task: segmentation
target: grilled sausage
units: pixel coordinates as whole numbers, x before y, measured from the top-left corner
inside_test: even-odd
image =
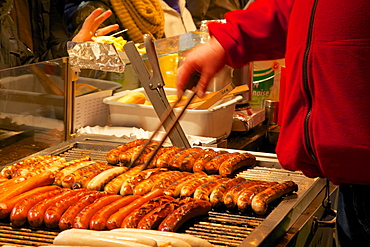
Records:
[[[193,200],[180,206],[176,209],[164,219],[161,223],[158,228],[159,231],[167,231],[174,232],[184,223],[190,219],[199,216],[207,214],[212,208],[212,206],[210,202],[202,200],[193,199]]]
[[[71,186],[72,189],[87,188],[88,183],[94,178],[100,174],[105,171],[113,168],[114,167],[104,166],[92,170],[85,174],[80,177],[75,177],[79,179]]]
[[[238,210],[242,211],[246,211],[251,205],[252,200],[255,195],[261,192],[267,188],[277,183],[258,183],[256,184],[251,186],[251,187],[243,189],[239,194],[237,200],[237,204]]]
[[[87,188],[91,190],[103,190],[104,186],[110,181],[114,178],[123,173],[127,171],[129,169],[126,167],[116,167],[109,169],[102,172],[93,178],[89,181],[86,187]]]
[[[147,159],[151,156],[152,152],[156,149],[158,145],[158,141],[152,141],[145,149],[141,154],[139,153],[141,152],[141,148],[139,149],[135,149],[132,155],[131,162],[131,163],[134,162],[134,159],[138,159],[133,164],[133,166],[138,166],[136,165],[144,164]],[[137,156],[140,154],[140,156],[137,158]]]
[[[0,194],[3,194],[3,192],[9,190],[9,187],[17,187],[17,185],[18,183],[23,181],[27,179],[26,177],[16,177],[12,178],[6,180],[8,181],[2,183],[0,189]]]
[[[157,152],[150,163],[147,168],[149,169],[154,168],[156,167],[158,158],[163,154],[168,151],[172,149],[174,147],[170,146],[166,146],[168,147],[163,147],[159,148]]]
[[[225,151],[221,150],[223,151],[215,151],[206,153],[204,156],[197,159],[193,166],[193,172],[197,172],[205,170],[204,165],[205,167],[205,164],[212,160],[215,157],[219,155],[228,153],[229,152]]]
[[[145,215],[139,222],[137,226],[138,229],[143,229],[152,230],[157,229],[160,223],[171,213],[177,208],[179,207],[180,203],[178,199],[177,200],[173,200],[162,205],[161,206],[154,209]]]
[[[75,170],[71,173],[63,178],[62,182],[62,186],[65,188],[72,188],[73,184],[75,184],[77,181],[81,181],[82,177],[86,174],[95,169],[104,168],[102,167],[107,167],[109,166],[105,163],[101,162],[95,162],[91,163],[86,166],[81,167]]]
[[[104,191],[106,191],[110,193],[119,194],[123,183],[128,179],[134,176],[142,170],[143,165],[141,165],[132,168],[125,172],[119,175],[107,183],[104,187]]]
[[[140,207],[136,209],[126,217],[123,221],[121,225],[122,228],[137,228],[139,223],[142,218],[153,210],[173,200],[174,200],[174,198],[169,196],[160,196],[158,197],[153,199],[144,204]]]
[[[169,167],[173,169],[177,169],[180,170],[181,165],[185,158],[194,153],[203,149],[199,147],[194,147],[192,148],[188,148],[181,151],[175,154],[171,160],[170,164],[169,162]]]
[[[171,185],[166,188],[165,187],[164,194],[166,195],[174,197],[178,197],[180,194],[181,188],[189,181],[195,178],[199,178],[204,176],[208,176],[206,173],[202,172],[197,172],[188,175],[182,178],[175,182]]]
[[[13,198],[25,192],[41,186],[52,185],[54,181],[54,174],[51,172],[45,172],[36,176],[30,177],[18,183],[13,186],[10,186],[3,190],[1,195],[0,196],[0,202],[4,201],[5,202],[12,198]]]
[[[180,206],[189,202],[193,200],[193,198],[185,197],[183,198],[179,198],[168,202],[159,207],[156,208],[143,217],[139,222],[137,226],[137,228],[150,230],[151,229],[157,229],[160,223],[170,214],[176,209]]]
[[[136,209],[140,207],[145,203],[159,196],[163,196],[163,190],[156,189],[158,190],[154,190],[138,199],[126,206],[122,208],[118,211],[110,216],[107,221],[106,225],[109,230],[121,227],[121,225],[124,219],[132,212]]]
[[[211,149],[201,149],[201,150],[193,152],[188,155],[182,160],[179,161],[179,169],[182,171],[193,171],[193,167],[196,161],[201,157],[209,153],[214,151]]]
[[[220,165],[219,170],[219,174],[222,176],[231,176],[234,172],[242,167],[251,167],[255,164],[256,160],[255,156],[251,154],[247,153],[241,153],[225,161]]]
[[[182,178],[190,174],[187,172],[182,172],[178,171],[180,172],[175,172],[166,177],[155,184],[154,189],[158,188],[160,189],[164,189],[171,185],[172,184],[176,181],[177,181]]]
[[[72,205],[65,211],[60,219],[59,223],[58,225],[60,230],[65,230],[73,227],[74,220],[78,213],[97,199],[101,197],[107,196],[111,194],[107,192],[101,192],[95,191],[95,192],[86,196],[85,196],[73,205]]]
[[[295,182],[291,181],[284,181],[286,182],[279,183],[270,187],[259,193],[255,196],[253,197],[251,205],[253,210],[256,214],[263,215],[267,212],[268,206],[269,203],[277,199],[282,197],[284,195],[298,190],[298,186]]]
[[[191,196],[192,196],[196,189],[203,184],[214,180],[222,178],[218,175],[208,175],[210,176],[206,176],[194,179],[189,181],[185,184],[183,186],[181,189],[180,194],[181,197],[186,196],[190,197]]]
[[[17,203],[26,199],[26,198],[34,196],[38,194],[48,192],[56,189],[60,189],[60,187],[59,186],[55,186],[49,185],[51,186],[44,186],[33,189],[18,195],[4,202],[0,202],[0,219],[3,219],[9,216],[12,210]]]
[[[132,148],[142,144],[146,142],[148,140],[146,139],[139,139],[132,141],[118,146],[110,150],[106,155],[106,160],[111,164],[115,164],[119,163],[119,155],[124,152]]]
[[[127,195],[129,196],[122,197],[114,202],[111,203],[105,206],[96,212],[92,217],[89,226],[90,229],[95,230],[102,230],[106,229],[106,223],[108,219],[112,214],[116,212],[121,208],[126,206],[134,201],[139,198],[141,197],[137,195]]]
[[[213,158],[213,159],[205,164],[204,165],[204,170],[205,170],[207,174],[218,174],[219,172],[219,168],[224,161],[229,159],[232,157],[237,155],[239,153],[225,153],[227,154],[222,154]]]
[[[130,195],[134,193],[134,188],[141,182],[147,179],[148,179],[156,174],[166,171],[168,171],[167,169],[163,168],[154,168],[150,169],[144,170],[136,174],[130,178],[126,179],[123,183],[120,190],[120,194],[123,196],[128,195]]]
[[[241,192],[242,191],[247,188],[249,188],[254,185],[257,184],[266,184],[265,182],[261,181],[244,181],[246,182],[242,182],[236,185],[226,192],[223,198],[224,205],[229,209],[235,208],[237,205],[237,200]]]
[[[28,212],[27,219],[29,224],[33,227],[40,227],[44,222],[44,216],[46,211],[49,206],[64,199],[75,195],[80,192],[86,190],[84,189],[72,190],[66,189],[60,194],[55,196],[39,202],[34,205]]]
[[[81,198],[85,196],[93,193],[92,191],[88,190],[82,190],[82,191],[72,196],[66,197],[61,200],[54,203],[47,208],[44,215],[44,223],[46,227],[51,228],[57,228],[60,220],[64,212],[71,206],[78,202]]]
[[[210,201],[213,207],[219,207],[223,205],[223,198],[226,192],[239,183],[246,181],[246,179],[241,177],[237,177],[227,181],[226,181],[215,187],[212,191],[209,197],[210,199]]]
[[[100,231],[96,231],[84,229],[69,229],[58,234],[53,241],[54,245],[63,246],[98,246],[121,247],[157,247],[157,243],[152,239],[146,238],[139,236],[127,235],[122,233],[116,232]]]
[[[178,172],[176,171],[163,171],[165,172],[158,173],[143,181],[138,184],[134,189],[134,194],[139,195],[145,195],[145,194],[150,192],[155,186],[157,184],[163,179],[170,175],[171,174]]]
[[[138,229],[129,228],[123,229],[125,228],[121,228],[119,229],[115,229],[110,232],[119,232],[123,234],[131,234],[137,236],[144,237],[152,239],[156,241],[158,246],[163,247],[167,246],[170,247],[196,247],[198,246],[193,246],[186,242],[186,241],[179,238],[175,238],[171,236],[166,236],[161,234],[154,234],[151,232],[157,232],[159,233],[159,231]],[[126,232],[126,230],[135,230],[135,232]]]
[[[88,205],[82,210],[77,215],[74,221],[73,227],[79,229],[88,229],[89,227],[92,216],[102,208],[116,201],[121,198],[123,198],[119,195],[111,195],[103,197],[96,199],[92,204]]]
[[[172,147],[172,148],[165,152],[161,155],[158,158],[156,162],[156,167],[161,168],[168,168],[171,161],[174,156],[178,153],[184,150],[186,148],[182,147]]]
[[[37,175],[41,173],[49,171],[54,173],[57,170],[63,165],[66,161],[64,157],[54,156],[52,156],[48,159],[47,159],[37,162],[30,164],[27,166],[17,170],[14,176],[25,176],[29,177]]]
[[[55,182],[53,182],[57,185],[62,186],[62,182],[64,178],[76,170],[82,167],[87,166],[96,162],[91,160],[91,159],[92,158],[87,156],[83,158],[74,160],[74,161],[67,162],[69,165],[56,173],[55,178]]]
[[[139,145],[128,150],[124,152],[119,155],[119,160],[121,163],[121,165],[127,165],[131,163],[140,153],[144,147],[146,143],[142,143],[144,144]],[[156,141],[151,141],[146,147],[145,149],[140,156],[133,166],[140,165],[138,164],[143,164],[143,162],[145,158],[142,157],[148,157],[146,156],[149,152],[150,154],[158,144],[158,142]]]
[[[209,201],[209,196],[213,189],[218,185],[226,181],[231,180],[228,178],[220,178],[222,179],[217,179],[212,181],[206,182],[208,183],[203,184],[196,189],[193,196],[196,199],[204,200]]]
[[[17,177],[15,175],[15,173],[18,171],[24,168],[24,167],[28,167],[28,166],[46,159],[50,159],[51,157],[51,155],[38,155],[40,156],[36,156],[25,159],[13,164],[7,166],[2,169],[0,173],[1,176],[9,179]]]
[[[23,200],[18,202],[13,208],[10,214],[10,221],[12,225],[16,227],[20,227],[24,224],[26,223],[29,210],[36,204],[41,201],[45,200],[45,199],[53,197],[62,193],[64,191],[59,187],[54,190],[34,195],[30,197],[28,197]]]
[[[213,245],[206,240],[199,238],[189,234],[182,233],[166,232],[154,230],[144,230],[131,228],[127,229],[121,229],[115,229],[110,232],[120,232],[134,235],[141,234],[145,234],[146,236],[150,235],[154,235],[155,237],[159,235],[162,236],[166,236],[175,238],[180,239],[188,243],[193,247],[212,247]],[[184,247],[184,244],[179,246]],[[172,245],[172,241],[170,241],[171,243]]]

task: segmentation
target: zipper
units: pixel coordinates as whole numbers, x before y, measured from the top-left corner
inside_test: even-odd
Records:
[[[307,147],[308,152],[311,157],[314,161],[318,161],[314,153],[312,148],[312,144],[310,140],[309,129],[309,124],[310,118],[312,111],[312,96],[309,88],[308,81],[308,70],[307,72],[308,57],[310,50],[311,45],[313,28],[315,12],[316,12],[316,8],[319,0],[315,0],[314,3],[312,10],[311,15],[309,26],[307,41],[306,49],[304,54],[303,67],[303,83],[304,89],[308,98],[308,102],[309,108],[305,118],[304,125],[305,142]]]

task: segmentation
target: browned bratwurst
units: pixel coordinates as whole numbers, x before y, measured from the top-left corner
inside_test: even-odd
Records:
[[[124,144],[122,144],[112,149],[106,154],[106,158],[107,162],[111,164],[115,164],[119,163],[119,155],[124,152],[132,148],[145,143],[148,140],[146,139],[138,139]]]
[[[256,195],[252,200],[252,201],[251,205],[254,212],[260,215],[262,215],[266,213],[268,208],[268,204],[273,201],[277,199],[282,197],[284,195],[298,190],[298,186],[295,182],[291,181],[284,181],[286,182],[279,183],[268,188]]]

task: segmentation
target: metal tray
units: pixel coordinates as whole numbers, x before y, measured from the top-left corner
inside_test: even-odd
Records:
[[[208,240],[215,246],[273,246],[278,242],[325,186],[325,180],[321,179],[312,179],[305,177],[301,172],[293,172],[282,169],[277,159],[275,154],[262,153],[256,152],[250,152],[257,157],[257,164],[254,168],[243,170],[234,175],[250,178],[281,182],[287,180],[292,180],[298,184],[299,190],[295,193],[273,203],[271,208],[266,216],[258,216],[251,213],[245,213],[225,211],[211,211],[208,216],[203,217],[199,217],[188,222],[177,231],[188,233]],[[57,155],[65,157],[68,161],[88,155],[98,161],[105,161],[105,153],[120,144],[131,141],[131,139],[108,136],[85,134],[34,154],[33,156],[44,154]],[[228,149],[222,149],[231,152],[243,152],[242,150]]]

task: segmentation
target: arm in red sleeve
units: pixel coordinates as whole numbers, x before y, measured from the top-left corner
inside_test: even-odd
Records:
[[[227,64],[233,67],[240,67],[251,61],[278,59],[285,56],[287,32],[289,17],[294,0],[258,0],[253,3],[245,10],[239,10],[228,12],[225,17],[227,21],[226,23],[216,23],[218,22],[209,23],[209,29],[210,35],[215,37],[220,43],[227,53]]]

